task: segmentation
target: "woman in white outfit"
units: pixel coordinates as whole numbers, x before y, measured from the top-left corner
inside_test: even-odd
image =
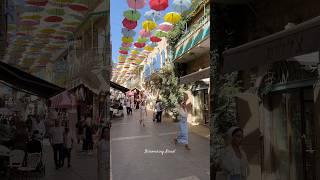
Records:
[[[145,119],[147,116],[146,104],[144,100],[142,100],[140,106],[140,124],[144,125],[142,126],[145,127],[144,120],[145,122]]]
[[[110,146],[108,139],[109,137],[107,130],[107,127],[104,127],[102,130],[100,139],[98,145],[98,154],[97,152],[98,158],[98,180],[110,179],[109,178],[109,163],[108,165],[109,152],[108,150]]]
[[[248,162],[246,154],[242,149],[240,146],[241,143],[243,138],[243,130],[239,127],[231,127],[228,131],[229,144],[226,148],[224,153],[222,157],[222,162],[221,166],[227,177],[227,180],[247,180],[247,178],[249,174],[249,169]]]
[[[179,143],[180,144],[184,144],[186,149],[189,150],[190,150],[188,143],[188,124],[187,117],[188,115],[186,107],[186,102],[184,99],[179,109],[179,117],[178,115],[179,121],[179,127],[180,131],[178,136],[174,140],[175,144]]]

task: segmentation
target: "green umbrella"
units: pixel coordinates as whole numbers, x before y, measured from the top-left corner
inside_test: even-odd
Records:
[[[140,37],[137,39],[137,42],[142,43],[144,43],[149,39]]]
[[[156,32],[155,30],[154,36],[159,37],[164,37],[168,34],[164,31],[158,30]]]
[[[136,21],[140,19],[141,15],[139,11],[133,10],[128,10],[124,12],[124,18],[125,16],[128,20],[132,21]]]
[[[47,12],[49,15],[64,16],[65,12],[63,8],[51,8],[47,10]]]
[[[131,48],[121,47],[120,46],[120,50],[129,51],[130,49]]]

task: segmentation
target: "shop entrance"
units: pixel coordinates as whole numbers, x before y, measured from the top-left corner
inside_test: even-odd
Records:
[[[314,112],[313,87],[305,87],[303,88],[299,88],[287,90],[272,93],[271,98],[272,116],[272,120],[273,149],[275,158],[273,164],[277,178],[283,180],[315,180],[315,145]]]

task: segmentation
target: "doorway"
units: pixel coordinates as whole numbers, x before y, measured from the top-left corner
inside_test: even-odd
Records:
[[[315,143],[314,114],[313,87],[305,87],[303,88],[299,88],[287,90],[280,92],[274,92],[271,96],[272,118],[272,128],[274,159],[273,166],[278,179],[289,180],[315,180],[315,150],[314,152]]]

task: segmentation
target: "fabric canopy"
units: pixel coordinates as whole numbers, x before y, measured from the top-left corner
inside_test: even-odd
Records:
[[[29,92],[31,94],[41,97],[45,98],[49,98],[65,90],[65,89],[53,84],[27,73],[7,64],[0,61],[0,80],[1,80],[15,88]]]

